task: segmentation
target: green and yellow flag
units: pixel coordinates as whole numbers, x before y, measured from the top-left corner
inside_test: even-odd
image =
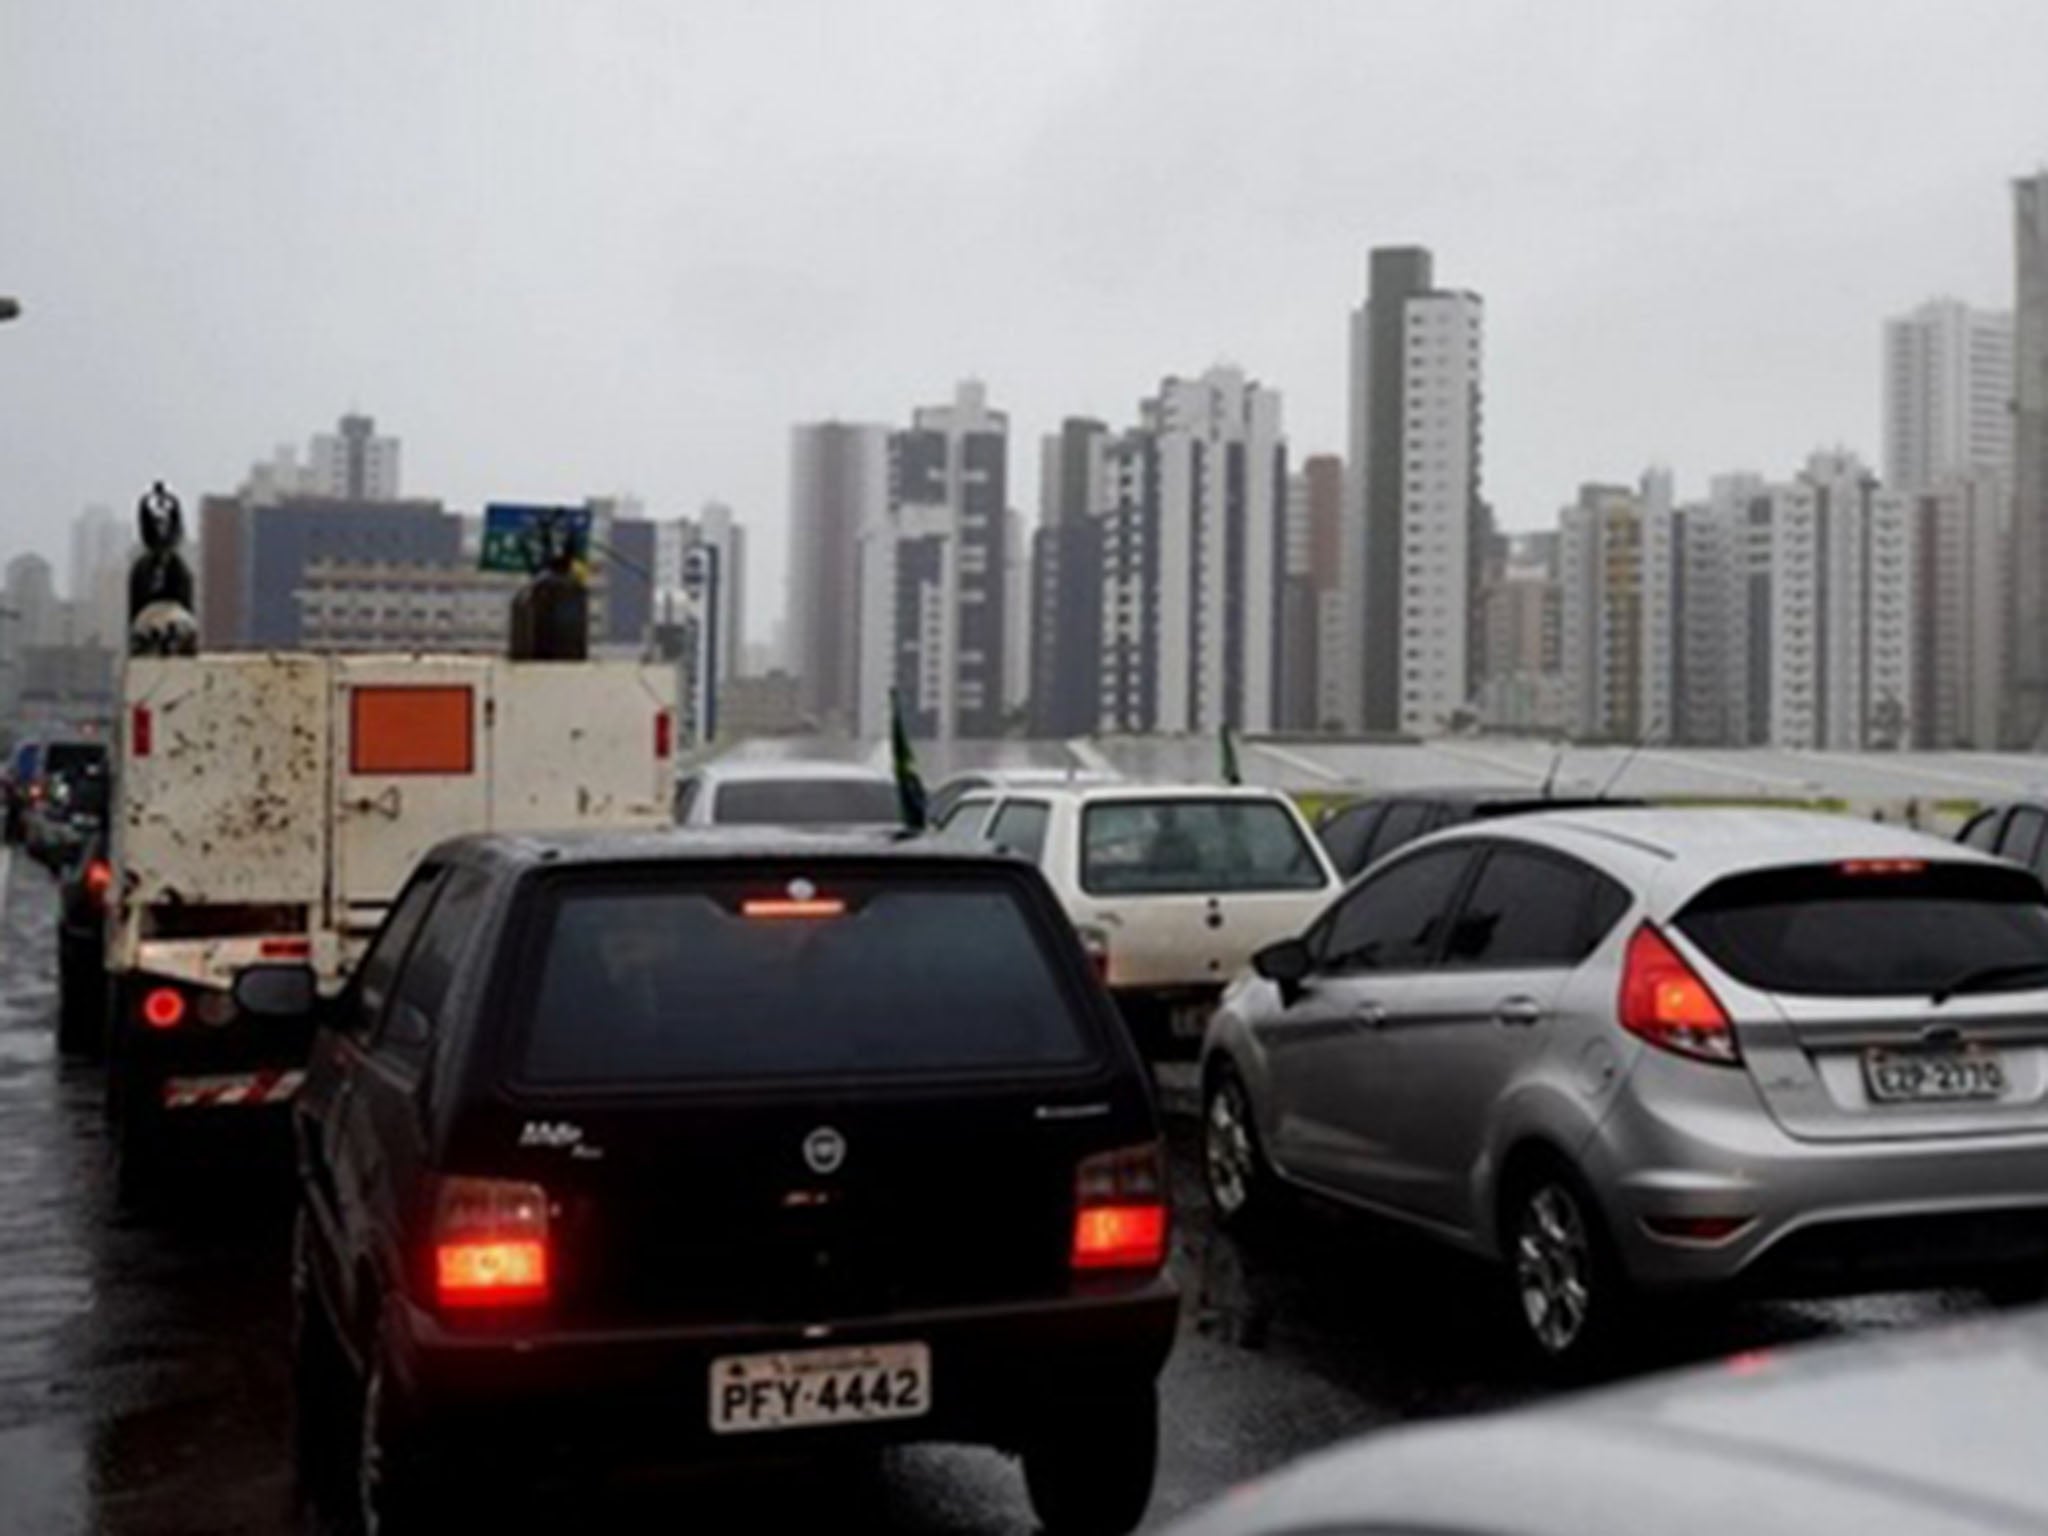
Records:
[[[890,722],[892,765],[901,817],[905,827],[912,832],[923,832],[928,827],[928,803],[926,790],[919,772],[902,709],[900,693],[892,687],[890,694]]]
[[[1224,783],[1231,786],[1241,786],[1243,781],[1234,734],[1229,724],[1225,723],[1219,727],[1219,739],[1221,774]]]

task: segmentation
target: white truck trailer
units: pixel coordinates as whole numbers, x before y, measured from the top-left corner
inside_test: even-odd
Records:
[[[670,826],[676,713],[673,669],[627,662],[528,662],[464,655],[321,655],[289,653],[131,659],[126,663],[117,744],[104,950],[109,1106],[121,1144],[124,1183],[179,1124],[286,1103],[300,1084],[309,1031],[238,1014],[231,993],[238,972],[255,964],[306,963],[326,995],[340,991],[418,857],[443,838],[474,831],[652,828]]]

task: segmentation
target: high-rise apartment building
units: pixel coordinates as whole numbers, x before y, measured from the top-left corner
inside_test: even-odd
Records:
[[[798,680],[801,713],[821,729],[853,730],[862,718],[863,537],[883,530],[889,514],[889,432],[885,426],[833,421],[798,425],[792,429],[789,540],[786,592],[787,661]],[[872,680],[886,694],[887,674]]]
[[[1926,748],[1993,748],[2001,742],[2004,724],[2010,587],[2008,478],[1994,473],[1968,473],[1944,478],[1936,488],[1909,492],[1914,558],[1912,705],[1909,712],[1913,744]]]
[[[1751,718],[1748,699],[1768,696],[1764,683],[1753,678],[1753,667],[1769,660],[1769,633],[1752,631],[1751,582],[1768,582],[1767,564],[1760,574],[1751,570],[1751,510],[1766,490],[1760,474],[1736,473],[1713,477],[1706,501],[1685,504],[1674,510],[1672,541],[1674,614],[1671,626],[1674,742],[1696,746],[1758,745],[1768,741],[1768,721]]]
[[[2009,735],[2019,745],[2040,746],[2048,736],[2048,171],[2015,181],[2015,270],[2013,416],[2013,557],[2016,583],[2011,665],[2013,715]]]
[[[125,649],[127,585],[132,540],[113,512],[104,506],[85,507],[71,527],[69,579],[76,642]]]
[[[1343,534],[1343,461],[1335,455],[1312,455],[1303,461],[1300,470],[1288,477],[1285,534],[1285,558],[1281,602],[1281,708],[1276,724],[1290,731],[1314,731],[1342,718],[1341,653],[1345,638],[1343,594],[1341,580]]]
[[[304,492],[315,496],[360,502],[396,501],[400,496],[400,441],[397,437],[376,435],[374,418],[351,412],[341,418],[334,433],[315,434],[303,483]]]
[[[1581,740],[1664,741],[1671,735],[1673,581],[1671,488],[1668,472],[1652,470],[1637,488],[1590,484],[1582,487],[1577,502],[1560,513],[1560,648],[1568,729]]]
[[[1380,248],[1371,253],[1368,301],[1353,314],[1350,361],[1350,488],[1354,526],[1344,579],[1357,638],[1350,659],[1359,676],[1354,720],[1368,730],[1434,734],[1463,710],[1474,689],[1476,593],[1487,518],[1482,493],[1482,300],[1474,293],[1436,289],[1428,250]]]
[[[988,407],[984,385],[971,379],[958,385],[951,404],[917,409],[911,428],[888,437],[889,506],[881,526],[868,531],[862,546],[859,715],[863,735],[879,735],[888,727],[888,690],[896,689],[911,731],[944,739],[1001,735],[1005,712],[1008,579],[1007,416]]]
[[[1884,323],[1884,481],[1892,490],[1921,491],[1969,473],[2009,477],[2012,463],[2013,315],[1974,309],[1955,299],[1937,299]]]
[[[1063,738],[1095,731],[1101,719],[1104,558],[1104,514],[1112,504],[1108,492],[1109,434],[1102,421],[1071,417],[1041,441],[1040,520],[1032,540],[1030,599],[1032,609],[1029,696],[1033,734]]]

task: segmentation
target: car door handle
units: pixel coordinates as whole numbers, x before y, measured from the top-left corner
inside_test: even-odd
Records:
[[[1503,1000],[1495,1007],[1495,1021],[1504,1026],[1519,1027],[1533,1026],[1540,1022],[1543,1016],[1542,1006],[1535,1000],[1527,997],[1512,997]]]

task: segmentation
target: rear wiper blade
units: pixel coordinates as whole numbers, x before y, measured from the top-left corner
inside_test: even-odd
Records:
[[[2048,983],[2048,959],[2038,961],[2008,962],[1980,967],[1965,972],[1934,990],[1931,995],[1932,1004],[1939,1005],[1957,995],[1988,989],[2006,981],[2017,981],[2036,975]]]

